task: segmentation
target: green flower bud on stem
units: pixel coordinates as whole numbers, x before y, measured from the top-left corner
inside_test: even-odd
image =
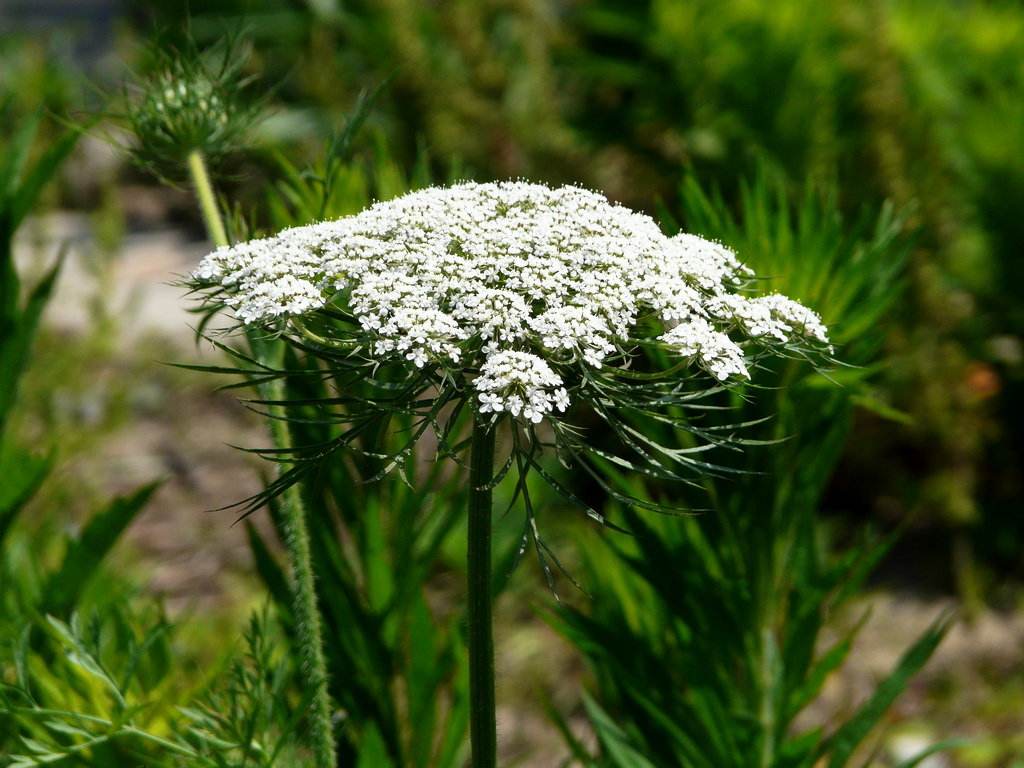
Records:
[[[208,163],[217,164],[226,156],[240,149],[253,125],[257,122],[262,102],[245,102],[244,91],[250,79],[243,71],[248,60],[248,52],[237,38],[231,37],[213,47],[201,52],[190,40],[182,49],[157,47],[154,52],[158,64],[154,75],[138,78],[125,88],[126,111],[121,116],[136,140],[130,152],[136,163],[166,181],[177,182],[182,180],[183,169],[191,169],[191,157],[197,152]]]

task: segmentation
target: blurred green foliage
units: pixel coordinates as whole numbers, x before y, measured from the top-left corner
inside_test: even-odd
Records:
[[[22,646],[28,646],[33,621],[47,613],[66,614],[77,607],[98,571],[98,566],[153,491],[152,485],[127,498],[116,499],[89,519],[77,538],[63,537],[64,550],[60,566],[47,571],[47,552],[31,539],[9,541],[17,521],[53,468],[53,454],[43,455],[25,448],[8,427],[22,375],[27,367],[43,310],[49,300],[61,266],[59,259],[30,290],[23,291],[14,255],[14,236],[28,214],[34,209],[45,186],[50,183],[78,140],[78,132],[67,133],[40,152],[38,159],[30,159],[41,121],[39,113],[16,124],[12,134],[4,143],[4,161],[0,170],[0,474],[4,481],[0,489],[0,616],[0,642],[8,645],[20,636]],[[27,734],[9,720],[16,717],[6,705],[0,719],[5,726],[0,733],[0,747],[11,748],[15,739]]]
[[[858,593],[891,543],[871,538],[837,558],[823,535],[820,514],[823,494],[844,447],[854,403],[871,404],[867,382],[878,374],[872,365],[880,345],[879,321],[898,298],[909,247],[900,219],[888,208],[847,225],[837,208],[835,195],[820,196],[810,190],[792,206],[782,185],[762,175],[739,189],[740,211],[734,216],[719,196],[709,197],[693,182],[683,184],[681,207],[688,225],[740,251],[759,274],[771,275],[769,286],[819,308],[843,359],[859,365],[830,372],[839,387],[799,359],[760,367],[749,392],[733,393],[721,421],[750,425],[751,436],[763,440],[731,463],[744,474],[709,479],[683,504],[695,510],[710,501],[710,510],[681,520],[620,510],[635,537],[591,537],[584,548],[586,583],[593,596],[585,608],[560,611],[556,623],[587,659],[598,686],[584,708],[601,746],[596,758],[570,736],[573,753],[585,766],[741,766],[846,766],[910,678],[922,667],[943,636],[948,621],[940,618],[905,654],[867,700],[851,715],[831,718],[828,728],[795,726],[799,714],[819,697],[826,679],[844,663],[863,621],[824,647],[821,635],[825,620]],[[669,502],[678,494],[624,473],[618,479],[619,488]]]
[[[393,0],[383,3],[214,0],[194,10],[193,33],[212,38],[227,25],[247,24],[255,39],[256,58],[272,82],[280,82],[278,126],[292,125],[289,137],[311,147],[366,84],[394,77],[371,121],[401,165],[409,168],[425,144],[432,158],[458,158],[476,178],[515,176],[590,184],[634,206],[680,214],[674,190],[684,172],[720,189],[733,211],[739,203],[739,181],[765,165],[782,174],[793,197],[807,184],[834,189],[839,209],[848,214],[887,199],[914,211],[906,223],[921,233],[911,257],[906,301],[886,320],[891,363],[878,384],[893,406],[909,414],[913,427],[885,435],[860,423],[845,488],[860,489],[850,508],[893,518],[911,513],[959,532],[954,537],[962,590],[969,594],[976,579],[966,543],[971,536],[995,568],[1019,570],[1020,529],[1007,514],[1020,490],[1021,441],[1022,319],[1017,287],[1021,275],[1019,206],[1024,183],[1020,104],[1024,103],[1024,14],[1016,3],[912,0],[736,2],[709,0],[472,1],[434,4]],[[140,18],[171,26],[183,7],[178,0],[147,0]]]
[[[67,133],[34,154],[40,121],[39,114],[18,121],[4,144],[0,176],[0,531],[0,763],[21,768],[58,763],[114,767],[139,761],[152,765],[222,768],[246,763],[264,767],[301,764],[295,750],[297,713],[303,713],[297,696],[289,705],[292,665],[279,657],[265,618],[253,621],[247,636],[249,654],[208,679],[180,675],[184,659],[171,638],[174,630],[152,600],[136,608],[136,590],[128,577],[112,573],[103,563],[154,493],[156,483],[112,500],[86,518],[76,536],[65,531],[68,524],[51,509],[31,525],[25,518],[53,469],[60,436],[52,435],[44,453],[24,447],[8,419],[17,403],[18,385],[29,363],[41,320],[61,267],[60,258],[35,285],[23,290],[13,248],[15,234],[77,142],[78,132]]]

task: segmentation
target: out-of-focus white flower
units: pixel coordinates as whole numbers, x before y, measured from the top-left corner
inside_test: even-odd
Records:
[[[609,362],[622,363],[639,342],[660,343],[681,357],[690,359],[720,381],[749,377],[742,344],[752,340],[765,344],[828,347],[827,331],[814,311],[779,294],[749,299],[738,292],[752,275],[726,247],[687,233],[667,238],[651,218],[611,203],[599,194],[572,186],[553,188],[520,181],[426,189],[375,205],[355,216],[284,231],[275,236],[220,249],[206,257],[193,275],[199,283],[224,287],[226,304],[247,324],[312,313],[340,295],[364,335],[356,342],[376,359],[403,359],[419,367],[434,364],[452,373],[473,375],[481,412],[505,412],[532,423],[569,406],[565,377],[573,367],[597,369]],[[652,339],[638,335],[638,320],[651,318],[661,327]]]

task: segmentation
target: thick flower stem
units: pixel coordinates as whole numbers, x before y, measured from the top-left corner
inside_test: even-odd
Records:
[[[281,509],[287,549],[291,566],[292,609],[303,681],[311,693],[310,710],[311,747],[316,768],[336,768],[336,762],[326,666],[323,650],[321,622],[317,604],[309,534],[301,491],[298,485],[291,485],[281,496]],[[210,238],[218,246],[229,246],[227,236],[202,154],[194,150],[188,157],[188,166],[201,212]],[[291,435],[282,405],[267,406],[271,416],[271,435],[275,448],[284,451],[292,447]],[[281,361],[273,359],[279,345],[262,338],[253,332],[248,338],[254,357],[262,364],[274,369],[279,368]],[[269,403],[281,403],[286,397],[282,380],[274,379],[257,386],[260,398]]]
[[[492,493],[490,485],[492,480],[495,446],[495,430],[478,415],[474,422],[471,446],[467,557],[468,577],[468,631],[470,690],[470,731],[473,768],[496,768],[496,727],[494,649],[492,623],[491,561],[492,539]]]

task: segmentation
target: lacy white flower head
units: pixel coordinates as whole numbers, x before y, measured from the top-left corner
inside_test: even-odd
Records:
[[[594,386],[606,374],[636,376],[638,356],[647,348],[676,359],[668,366],[676,377],[691,366],[720,383],[748,379],[753,351],[830,350],[826,329],[815,312],[782,295],[751,296],[743,292],[753,276],[726,247],[690,234],[667,237],[650,217],[611,203],[596,193],[572,186],[554,188],[520,181],[427,188],[372,207],[351,217],[285,230],[277,235],[220,249],[207,256],[193,275],[198,286],[211,291],[245,323],[294,327],[325,349],[345,350],[377,365],[397,362],[433,372],[457,388],[468,385],[480,410],[535,423],[563,412],[581,389]],[[325,331],[305,333],[317,317]]]

